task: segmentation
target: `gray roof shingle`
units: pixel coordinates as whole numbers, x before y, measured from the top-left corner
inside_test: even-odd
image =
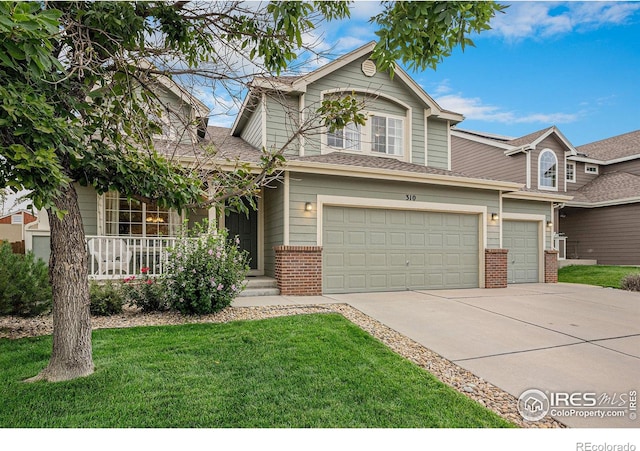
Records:
[[[586,154],[588,158],[604,161],[607,161],[636,155],[640,155],[640,130],[631,132],[616,136],[577,147],[576,150],[580,153]]]
[[[640,176],[624,172],[614,172],[603,174],[588,183],[572,194],[575,195],[572,202],[585,203],[592,203],[609,202],[636,197],[640,197]]]

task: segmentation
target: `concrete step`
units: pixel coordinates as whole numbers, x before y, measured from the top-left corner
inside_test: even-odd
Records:
[[[280,290],[277,288],[245,288],[237,297],[245,297],[266,296],[276,296],[280,295]]]
[[[257,276],[255,277],[248,277],[245,281],[246,285],[244,290],[239,295],[239,297],[258,296],[276,296],[281,293],[277,287],[277,281],[273,278],[262,276]]]

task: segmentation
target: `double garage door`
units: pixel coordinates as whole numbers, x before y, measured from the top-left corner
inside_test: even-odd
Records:
[[[440,212],[412,211],[330,206],[325,206],[323,212],[323,276],[325,293],[337,293],[423,289],[471,288],[479,286],[479,240],[478,215]]]

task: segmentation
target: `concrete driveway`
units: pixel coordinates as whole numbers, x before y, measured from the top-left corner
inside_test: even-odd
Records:
[[[505,289],[473,289],[330,295],[309,298],[285,296],[237,299],[233,305],[346,303],[372,317],[517,397],[527,390],[536,388],[552,400],[550,407],[557,419],[572,427],[640,427],[640,420],[629,418],[637,415],[631,406],[632,396],[640,390],[640,294],[588,286],[568,284],[525,284],[509,286]]]

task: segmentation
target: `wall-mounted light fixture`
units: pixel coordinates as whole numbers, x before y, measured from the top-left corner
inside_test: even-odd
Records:
[[[553,222],[551,221],[547,221],[546,224],[547,228],[552,228],[553,226]]]
[[[311,211],[312,209],[312,203],[310,202],[306,202],[304,207],[305,211]]]
[[[498,213],[491,213],[491,219],[492,221],[496,221],[500,218],[499,217]]]

